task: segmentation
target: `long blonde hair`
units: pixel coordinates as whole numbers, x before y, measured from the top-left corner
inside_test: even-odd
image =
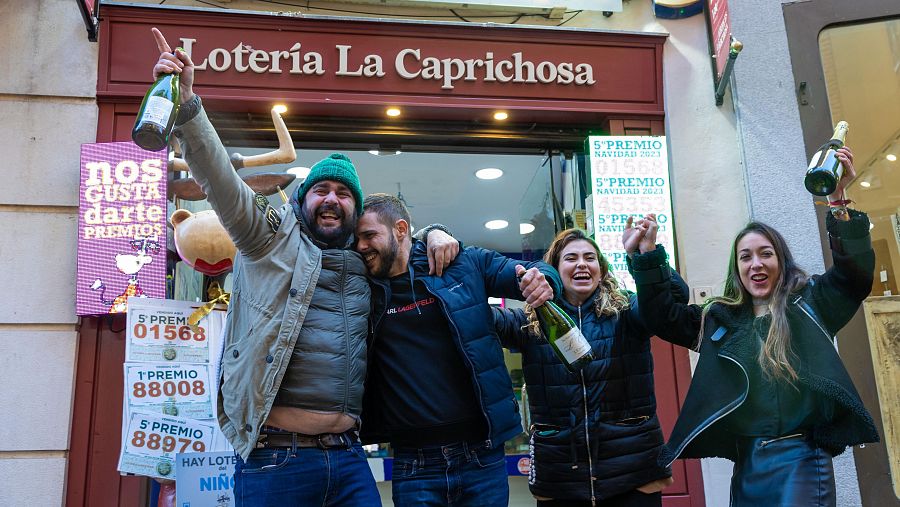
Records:
[[[771,315],[771,324],[758,358],[758,362],[764,375],[768,378],[787,381],[791,383],[797,380],[797,374],[790,360],[793,355],[791,347],[791,334],[787,311],[791,294],[803,288],[807,284],[808,276],[796,263],[782,235],[771,226],[758,222],[751,222],[738,233],[733,242],[725,284],[723,297],[710,298],[702,313],[700,333],[702,339],[706,315],[714,303],[737,308],[752,305],[752,298],[740,279],[737,247],[742,238],[751,233],[759,234],[766,238],[773,246],[780,270],[780,276],[772,290],[769,301],[769,308]]]
[[[586,232],[577,228],[569,228],[558,233],[544,255],[544,262],[558,269],[562,252],[568,244],[580,240],[588,242],[596,252],[600,270],[600,279],[594,300],[594,311],[597,316],[615,316],[629,307],[629,299],[627,293],[620,289],[618,282],[611,272],[608,260],[601,252],[596,242],[588,236]],[[528,328],[536,335],[540,335],[540,328],[533,310],[526,305],[526,313],[528,317]]]

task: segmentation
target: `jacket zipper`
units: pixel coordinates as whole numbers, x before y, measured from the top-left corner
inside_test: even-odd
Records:
[[[586,384],[583,369],[579,371],[582,388],[584,415],[584,426],[588,460],[589,468],[589,479],[591,495],[591,502],[592,506],[596,506],[596,501],[594,485],[594,472],[592,460],[589,430],[589,410],[587,404]],[[578,311],[579,330],[583,327],[581,308],[579,305]]]
[[[805,434],[801,433],[794,433],[796,434],[787,435],[767,440],[761,440],[758,446],[763,447],[771,443],[777,442],[779,441],[797,437],[801,437]]]
[[[675,461],[687,445],[703,431],[737,409],[747,398],[749,387],[749,377],[744,367],[734,358],[720,352],[716,355],[734,362],[739,367],[745,378],[746,386],[742,395],[736,402],[732,402],[732,406],[726,408],[726,410],[711,420],[708,420],[696,428],[691,432],[674,453],[673,457],[667,464],[668,467]]]
[[[443,314],[452,327],[461,353],[469,368],[474,384],[477,389],[477,398],[481,409],[487,424],[488,433],[485,442],[488,448],[493,448],[491,436],[492,434],[492,428],[491,421],[484,407],[484,401],[481,392],[480,384],[477,376],[474,371],[474,367],[462,346],[460,333],[456,324],[450,316],[446,308],[446,302],[425,283],[426,291],[440,301]]]
[[[833,336],[827,332],[819,322],[819,321],[812,316],[800,303],[802,296],[798,296],[794,299],[793,304],[797,306],[823,333],[828,338],[829,342],[833,344],[837,351],[837,343]]]
[[[343,317],[346,354],[345,369],[346,378],[350,379],[350,367],[351,357],[350,342],[349,338],[350,334],[346,308],[346,279],[348,266],[347,265],[347,256],[348,254],[346,250],[341,250],[342,254],[342,264],[340,285],[341,291],[341,313]],[[345,383],[345,390],[344,407],[349,401],[349,388],[350,382]]]

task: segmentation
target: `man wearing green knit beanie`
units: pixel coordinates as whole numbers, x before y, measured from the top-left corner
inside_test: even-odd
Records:
[[[363,197],[357,172],[349,157],[340,153],[334,153],[313,165],[309,174],[297,191],[295,198],[295,211],[300,211],[302,221],[310,230],[312,236],[329,248],[346,248],[356,225],[357,219],[362,213],[362,205]]]

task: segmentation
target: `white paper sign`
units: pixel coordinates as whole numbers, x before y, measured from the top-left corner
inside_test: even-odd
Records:
[[[210,365],[201,364],[125,363],[125,397],[128,410],[194,419],[211,419],[215,417],[213,401],[214,385],[210,381]]]
[[[188,319],[198,305],[190,302],[147,298],[129,298],[127,314],[126,335],[126,361],[207,363],[211,362],[210,353],[210,337],[221,333],[223,322],[220,312],[213,312],[201,319],[197,326],[193,327],[188,324]]]
[[[657,243],[663,244],[669,256],[669,263],[675,267],[675,253],[666,138],[658,136],[591,136],[588,142],[590,156],[595,240],[610,263],[614,275],[630,290],[635,290],[635,284],[627,269],[625,252],[622,246],[622,234],[629,215],[637,220],[649,213],[656,213],[658,225]]]
[[[118,468],[118,472],[161,478],[173,479],[175,475],[175,457],[177,453],[202,452],[214,446],[214,429],[212,424],[195,420],[161,416],[132,412],[124,435]]]
[[[234,471],[237,458],[233,451],[229,452],[212,452],[179,454],[176,458],[176,476],[177,480],[176,499],[176,505],[183,507],[229,507],[234,505],[233,489],[234,485]]]

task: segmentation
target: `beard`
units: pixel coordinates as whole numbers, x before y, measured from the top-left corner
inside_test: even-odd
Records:
[[[379,263],[370,269],[370,276],[377,278],[388,278],[394,263],[398,255],[399,245],[393,234],[389,234],[389,245],[384,248],[375,248],[377,255],[375,259]]]
[[[309,228],[310,235],[315,239],[325,244],[327,248],[344,248],[347,244],[350,237],[356,227],[357,218],[355,214],[350,216],[346,215],[341,207],[336,204],[330,203],[324,203],[314,210],[310,209],[305,203],[303,209],[304,220]],[[329,212],[338,218],[340,225],[332,227],[323,227],[318,224],[317,219],[323,212]]]

